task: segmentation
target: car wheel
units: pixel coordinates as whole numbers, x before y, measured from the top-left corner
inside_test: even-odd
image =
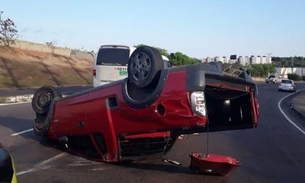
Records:
[[[47,131],[50,125],[49,125],[50,123],[46,120],[47,118],[47,114],[40,114],[36,113],[36,118],[34,124],[34,129],[33,127],[35,134],[40,135],[44,135]]]
[[[58,97],[60,98],[62,97],[61,93],[51,86],[44,86],[40,88],[39,88],[35,93],[32,100],[32,107],[34,111],[38,114],[44,114],[48,113],[50,104],[51,104],[51,101]]]
[[[158,77],[160,72],[163,68],[164,67],[162,57],[158,50],[152,47],[146,46],[142,46],[138,48],[132,53],[132,54],[128,62],[128,78],[131,83],[140,88],[143,88],[151,84]]]

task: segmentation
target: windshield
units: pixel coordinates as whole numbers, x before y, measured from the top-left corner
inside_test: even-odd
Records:
[[[290,80],[282,80],[282,83],[291,84],[293,82]]]
[[[100,48],[97,58],[96,65],[119,65],[124,66],[128,64],[129,54],[129,49],[108,48],[107,48],[102,48],[101,50]]]

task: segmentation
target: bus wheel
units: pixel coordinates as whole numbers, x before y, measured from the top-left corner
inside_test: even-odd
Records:
[[[51,86],[44,86],[40,88],[35,92],[35,93],[32,100],[32,107],[34,111],[38,114],[44,114],[48,113],[51,102],[56,98],[60,98],[62,97],[61,93]]]
[[[162,57],[158,50],[152,47],[146,46],[141,46],[136,49],[132,54],[128,62],[128,78],[131,83],[140,88],[143,88],[147,86],[152,83],[153,80],[158,79],[160,72],[163,68],[163,62]]]

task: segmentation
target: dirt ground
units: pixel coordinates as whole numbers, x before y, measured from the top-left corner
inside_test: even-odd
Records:
[[[39,87],[45,85],[59,86],[76,85],[92,85],[92,80],[93,60],[75,57],[68,57],[49,53],[32,51],[6,47],[0,46],[0,89],[7,88]]]

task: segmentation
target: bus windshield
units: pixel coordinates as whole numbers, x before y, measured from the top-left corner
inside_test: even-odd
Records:
[[[128,49],[109,48],[108,48],[104,48],[100,49],[98,54],[97,57],[96,65],[114,65],[125,66],[128,64],[129,54],[130,50]]]

